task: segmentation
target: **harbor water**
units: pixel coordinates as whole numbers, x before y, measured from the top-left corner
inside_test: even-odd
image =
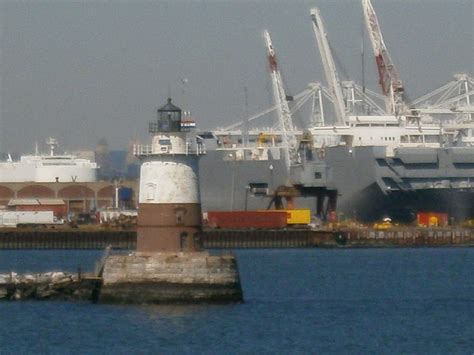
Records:
[[[176,305],[134,306],[57,302],[0,302],[0,354],[27,353],[141,353],[365,353],[472,353],[474,349],[474,248],[414,248],[410,249],[346,249],[238,250],[234,252],[238,259],[245,300],[243,304],[221,305]],[[78,267],[90,272],[101,255],[101,251],[43,250],[2,250],[0,254],[0,273],[14,272],[76,271]]]

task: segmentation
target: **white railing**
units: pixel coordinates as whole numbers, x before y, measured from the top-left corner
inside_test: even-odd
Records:
[[[177,155],[181,154],[188,155],[202,155],[206,154],[206,148],[204,144],[192,144],[187,141],[184,152],[182,151],[174,151],[168,146],[159,146],[159,149],[154,149],[155,147],[151,145],[147,145],[135,144],[133,146],[133,155],[136,156],[159,155]],[[160,149],[164,147],[168,149]]]
[[[135,144],[133,146],[133,155],[137,156],[142,155],[149,155],[153,154],[153,150],[151,145],[147,145]]]

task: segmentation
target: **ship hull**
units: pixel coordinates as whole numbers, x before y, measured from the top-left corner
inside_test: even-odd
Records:
[[[322,164],[326,166],[327,174],[323,176],[324,181],[316,181],[319,177],[313,176],[314,180],[304,183],[322,185],[338,190],[337,213],[340,217],[370,222],[386,217],[390,217],[401,222],[410,222],[414,220],[417,212],[423,211],[446,212],[454,222],[474,217],[474,148],[400,148],[388,156],[385,147],[350,147],[340,146],[325,149],[324,154],[316,155]],[[261,197],[249,197],[246,187],[250,182],[263,182],[272,187],[287,183],[289,178],[282,160],[253,161],[225,161],[221,152],[213,151],[201,160],[201,171],[203,210],[230,210],[267,208],[270,199]],[[310,208],[316,212],[316,200],[312,198],[298,199],[297,206]]]

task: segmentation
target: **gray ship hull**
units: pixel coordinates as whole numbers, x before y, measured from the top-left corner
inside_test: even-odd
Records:
[[[224,153],[217,151],[208,151],[206,155],[200,159],[200,189],[203,211],[216,210],[244,210],[246,201],[248,209],[258,209],[267,208],[270,199],[262,197],[251,197],[246,188],[250,183],[259,182],[267,183],[270,189],[288,182],[288,176],[283,161],[279,160],[257,161],[231,161],[223,159]]]
[[[340,212],[363,221],[374,221],[386,216],[405,221],[412,220],[417,211],[447,212],[453,219],[460,220],[473,216],[474,196],[474,148],[398,148],[393,156],[386,156],[384,147],[358,147],[354,148],[336,147],[328,150],[325,159],[329,169],[328,183],[333,184],[338,191]]]
[[[387,156],[384,147],[340,147],[325,148],[324,157],[319,157],[317,163],[325,166],[323,174],[306,173],[303,179],[309,185],[325,186],[338,191],[337,212],[339,216],[367,222],[375,221],[388,216],[398,221],[411,222],[419,211],[447,212],[452,219],[459,221],[474,217],[474,148],[453,147],[449,148],[398,148],[393,156]],[[264,182],[276,187],[289,181],[283,162],[279,160],[261,161],[223,161],[221,152],[212,151],[201,162],[201,192],[204,210],[236,210],[245,208],[246,200],[249,209],[268,207],[269,198],[246,197],[246,186],[251,182]],[[315,211],[317,202],[312,197],[298,200],[297,206],[310,208]]]

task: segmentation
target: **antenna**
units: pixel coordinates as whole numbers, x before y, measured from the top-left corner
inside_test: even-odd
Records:
[[[362,85],[362,92],[365,97],[366,92],[365,75],[365,54],[364,33],[365,33],[364,26],[364,11],[365,10],[361,9],[361,28],[360,26],[361,32],[360,31],[361,38],[361,73],[362,79],[361,77]],[[362,100],[362,112],[369,114],[368,109],[368,107],[366,112],[366,107],[365,100]]]
[[[248,133],[249,129],[248,124],[249,124],[248,117],[248,89],[246,85],[244,88],[244,97],[245,103],[244,116],[243,143],[244,147],[247,147],[248,143]]]
[[[47,139],[46,144],[50,146],[50,156],[54,156],[54,153],[56,148],[58,144],[58,141],[55,139],[51,137]]]
[[[181,104],[184,110],[183,109],[183,114],[186,115],[190,116],[190,111],[186,106],[186,102],[185,97],[186,99],[186,94],[188,82],[188,78],[184,77],[182,79],[181,77],[182,91],[182,102]]]

